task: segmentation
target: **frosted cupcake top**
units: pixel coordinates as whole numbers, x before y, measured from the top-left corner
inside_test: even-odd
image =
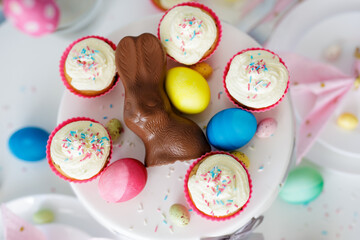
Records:
[[[248,176],[245,170],[239,162],[229,155],[223,154],[215,154],[205,158],[200,164],[195,175],[191,176],[188,181],[188,187],[192,200],[197,208],[202,212],[208,215],[218,217],[230,215],[236,212],[246,203],[249,198],[250,190]]]
[[[179,6],[172,9],[165,15],[160,24],[160,38],[162,43],[165,48],[168,55],[169,55],[179,62],[189,65],[194,64],[201,60],[206,52],[209,50],[216,40],[217,36],[217,28],[214,18],[206,12],[197,7],[187,6]]]
[[[52,161],[61,168],[62,171],[71,178],[81,180],[88,179],[94,176],[103,168],[106,163],[110,153],[110,138],[105,128],[101,124],[90,121],[76,121],[66,125],[56,132],[52,140],[50,148],[50,153]]]
[[[115,52],[109,44],[102,40],[95,38],[87,38],[75,44],[70,51],[65,62],[66,74],[72,78],[71,85],[78,90],[85,90],[100,91],[108,87],[112,82],[116,74],[115,59]]]
[[[174,6],[178,4],[186,2],[191,2],[195,0],[159,0],[160,5],[165,9],[169,9]]]
[[[285,66],[280,62],[279,57],[265,50],[248,50],[234,57],[230,65],[230,67],[225,79],[226,87],[231,96],[241,104],[251,108],[257,109],[270,106],[276,103],[283,95],[287,87],[289,76],[289,74]]]

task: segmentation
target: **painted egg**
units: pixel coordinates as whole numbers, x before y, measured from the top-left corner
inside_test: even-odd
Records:
[[[353,130],[357,127],[358,123],[358,119],[354,114],[350,113],[343,113],[337,118],[337,122],[338,126],[344,129],[349,130]]]
[[[238,151],[233,151],[229,153],[233,155],[237,158],[244,164],[246,168],[249,168],[250,164],[250,161],[246,154],[242,152]]]
[[[54,0],[29,0],[25,1],[19,0],[4,0],[4,12],[7,18],[11,19],[11,20],[18,29],[30,35],[35,36],[40,36],[54,32],[57,28],[60,20],[60,10],[56,1]]]
[[[100,177],[98,185],[98,189],[101,197],[108,202],[112,202],[114,203],[127,201],[137,196],[143,189],[147,181],[147,171],[144,165],[139,161],[135,159],[131,158],[125,158],[116,161],[109,165],[104,171]]]
[[[219,112],[212,117],[207,126],[206,130],[207,136],[209,143],[218,149],[222,150],[231,151],[239,148],[244,146],[251,140],[255,133],[257,128],[257,123],[256,119],[253,114],[244,110],[237,108],[230,108]]]
[[[169,212],[170,220],[175,224],[178,226],[185,226],[189,224],[190,220],[190,215],[188,209],[184,206],[180,204],[174,204],[170,207]]]
[[[121,123],[119,119],[113,118],[107,122],[105,126],[110,135],[111,138],[113,142],[116,142],[119,138],[122,132],[123,132],[123,128]]]
[[[49,133],[44,130],[40,128],[34,127],[27,127],[20,129],[11,135],[9,139],[9,147],[11,152],[18,158],[22,160],[29,161],[36,161],[44,159],[46,156],[46,146],[49,135]]]
[[[280,197],[285,201],[289,203],[296,204],[306,204],[312,201],[318,197],[321,193],[323,189],[324,182],[323,178],[319,172],[315,169],[307,166],[299,167],[294,169],[290,172],[284,185],[279,194]]]
[[[256,134],[259,138],[267,138],[273,135],[275,132],[277,128],[277,122],[275,119],[271,118],[266,118],[259,122],[259,123],[257,127]]]
[[[168,96],[171,102],[175,108],[184,113],[189,114],[196,114],[204,111],[209,104],[210,100],[210,90],[209,86],[207,82],[201,74],[196,71],[189,68],[183,67],[176,67],[169,70],[166,77],[165,84],[165,88]]]
[[[33,219],[34,223],[38,224],[42,224],[49,223],[53,222],[55,217],[53,211],[52,211],[48,209],[40,209],[40,210],[35,213],[34,212]]]

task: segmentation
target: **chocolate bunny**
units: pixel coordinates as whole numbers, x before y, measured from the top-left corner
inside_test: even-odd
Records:
[[[125,89],[124,116],[124,121],[129,128],[143,140],[146,149],[145,164],[148,167],[173,163],[176,161],[183,161],[197,158],[210,151],[211,149],[201,128],[194,122],[173,112],[170,102],[164,90],[164,84],[166,73],[166,54],[159,40],[153,34],[145,33],[137,37],[124,37],[117,46],[115,57],[116,67]]]

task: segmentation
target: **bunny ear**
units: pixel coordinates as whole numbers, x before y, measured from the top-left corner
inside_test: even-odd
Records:
[[[2,224],[4,229],[5,239],[13,240],[32,239],[42,240],[46,240],[46,238],[44,234],[38,229],[15,214],[8,208],[3,203],[1,206]]]
[[[290,75],[290,89],[293,106],[301,117],[300,125],[298,130],[296,150],[297,156],[297,164],[301,163],[301,159],[308,151],[314,142],[342,99],[353,86],[355,78],[347,75],[343,73],[338,69],[331,65],[319,62],[291,53],[282,53],[281,56],[287,64]]]

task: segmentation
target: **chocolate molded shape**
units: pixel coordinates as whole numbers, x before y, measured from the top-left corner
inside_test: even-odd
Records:
[[[124,37],[119,43],[116,50],[115,57],[116,67],[125,88],[124,117],[125,124],[136,134],[141,138],[145,145],[146,152],[145,161],[145,165],[148,167],[173,163],[176,161],[184,161],[197,158],[210,151],[211,149],[201,128],[194,122],[173,112],[170,102],[164,90],[164,84],[166,73],[166,54],[159,40],[153,34],[145,33],[137,37]]]

